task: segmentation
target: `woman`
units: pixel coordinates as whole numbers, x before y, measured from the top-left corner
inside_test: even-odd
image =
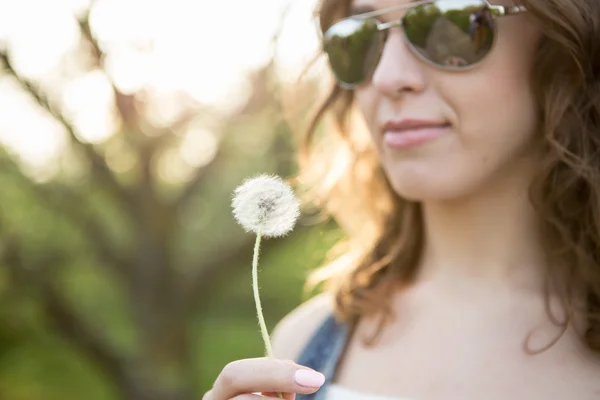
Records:
[[[308,135],[304,155],[305,180],[316,175],[310,169],[324,164],[312,158],[320,144],[328,146],[327,157],[333,161],[326,177],[319,176],[321,200],[350,234],[347,250],[330,268],[313,277],[325,281],[329,290],[299,307],[278,324],[273,339],[277,359],[241,360],[227,365],[204,400],[253,399],[282,392],[285,398],[450,400],[501,399],[600,399],[600,91],[600,3],[596,0],[524,0],[516,5],[506,1],[448,0],[411,2],[404,0],[324,0],[319,9],[324,47],[337,83],[311,128],[329,115],[341,134],[318,142]]]

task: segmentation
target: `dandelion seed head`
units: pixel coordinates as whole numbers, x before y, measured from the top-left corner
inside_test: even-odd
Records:
[[[232,202],[233,214],[238,223],[247,231],[256,233],[261,232],[264,237],[281,237],[292,231],[300,215],[300,203],[291,187],[280,178],[273,175],[260,175],[253,178],[248,179],[241,185],[235,189]]]

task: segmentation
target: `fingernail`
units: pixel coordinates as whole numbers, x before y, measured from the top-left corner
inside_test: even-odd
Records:
[[[316,371],[312,370],[304,369],[300,369],[295,372],[295,382],[299,385],[305,387],[317,388],[322,386],[325,381],[324,375]]]

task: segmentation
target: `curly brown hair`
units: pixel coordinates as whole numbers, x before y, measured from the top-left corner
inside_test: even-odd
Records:
[[[548,256],[558,261],[556,265],[566,265],[568,270],[548,270],[548,282],[568,278],[570,291],[562,293],[561,297],[569,312],[576,308],[571,295],[573,288],[583,288],[586,294],[584,314],[587,318],[587,330],[584,338],[591,350],[600,351],[600,43],[600,2],[596,0],[522,0],[523,4],[538,21],[542,31],[532,78],[535,96],[540,107],[541,137],[545,156],[539,172],[530,189],[530,199],[542,221],[544,243]],[[354,118],[355,113],[352,91],[342,89],[333,83],[310,123],[301,144],[299,181],[305,187],[307,199],[333,216],[347,235],[333,250],[335,258],[312,274],[307,283],[309,288],[321,283],[335,296],[335,315],[343,321],[356,321],[358,317],[372,313],[381,314],[380,323],[374,336],[368,342],[373,343],[392,314],[388,302],[389,294],[400,285],[410,284],[415,276],[423,244],[423,225],[420,205],[402,198],[395,193],[381,167],[375,151],[368,145],[369,137]],[[334,22],[348,15],[352,0],[321,0],[315,13],[323,32]],[[562,323],[565,331],[569,321],[568,316]],[[548,311],[549,294],[547,290],[546,301]]]

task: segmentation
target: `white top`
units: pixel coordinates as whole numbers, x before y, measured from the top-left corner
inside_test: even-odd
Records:
[[[325,397],[326,400],[411,400],[413,399],[393,397],[369,394],[356,391],[340,386],[336,384],[329,384],[327,388],[327,393]]]

